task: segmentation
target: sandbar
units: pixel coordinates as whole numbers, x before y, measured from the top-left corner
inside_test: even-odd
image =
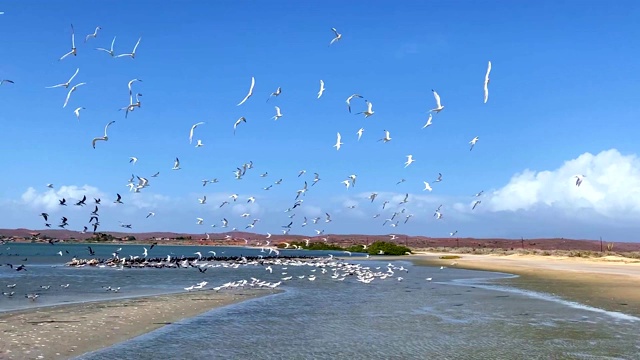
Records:
[[[74,304],[50,306],[4,313],[0,313],[0,359],[67,359],[110,346],[146,333],[177,321],[195,316],[216,308],[281,291],[270,289],[235,289],[217,292],[212,290],[204,290],[175,294]]]
[[[609,256],[598,258],[588,258],[530,255],[484,255],[419,252],[409,258],[417,265],[443,266],[467,269],[508,273],[518,275],[518,277],[498,280],[501,284],[534,291],[548,293],[567,300],[611,311],[640,316],[640,260],[614,256]],[[460,256],[460,259],[440,259],[441,256]]]

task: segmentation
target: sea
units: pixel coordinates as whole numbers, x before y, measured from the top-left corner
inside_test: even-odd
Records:
[[[193,268],[180,269],[71,267],[63,265],[73,258],[91,258],[86,244],[36,244],[8,243],[0,246],[0,292],[16,292],[13,296],[0,295],[0,312],[52,305],[183,292],[185,287],[204,281],[208,282],[207,288],[252,277],[271,282],[281,281],[283,271],[293,278],[279,286],[282,292],[215,309],[196,317],[182,320],[130,340],[75,358],[88,360],[109,359],[205,358],[210,359],[640,359],[640,318],[629,314],[608,311],[565,300],[549,294],[527,291],[501,284],[501,280],[515,275],[444,267],[415,266],[405,258],[387,259],[353,257],[341,252],[282,250],[279,255],[298,256],[338,257],[350,263],[359,263],[376,271],[386,271],[389,264],[396,268],[393,276],[363,284],[353,276],[339,282],[331,278],[331,273],[311,272],[311,267],[288,267],[285,271],[274,264],[272,274],[262,266],[244,266],[236,269],[217,267],[202,273]],[[170,257],[193,256],[198,251],[207,256],[214,250],[217,256],[268,256],[261,248],[184,246],[156,246],[147,252],[149,257]],[[143,245],[91,245],[96,258],[108,258],[118,249],[120,256],[143,256]],[[36,302],[24,298],[29,293],[41,294]],[[14,271],[18,265],[24,265],[27,271]],[[119,292],[107,291],[107,287],[120,288]],[[311,274],[316,275],[316,281],[307,280]]]

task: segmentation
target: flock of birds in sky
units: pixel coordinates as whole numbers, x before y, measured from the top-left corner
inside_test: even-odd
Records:
[[[383,217],[382,225],[395,228],[401,223],[407,223],[412,216],[403,205],[410,201],[408,192],[404,199],[396,205],[401,206],[390,215]],[[141,94],[133,88],[143,80],[135,78],[127,83],[129,102],[120,108],[126,118],[131,113],[141,108]],[[296,193],[294,203],[285,210],[290,220],[296,215],[294,210],[303,205],[305,194],[322,179],[317,172],[309,184],[307,179]],[[87,84],[83,82],[73,83],[80,71],[79,67],[67,81],[47,87],[53,89],[61,88],[68,89],[61,107],[66,108],[73,100],[73,94]],[[373,103],[360,94],[354,93],[346,98],[347,111],[352,114],[352,106],[360,106],[353,101],[363,101],[362,110],[354,114],[368,118],[375,115]],[[116,38],[114,35],[109,48],[99,47],[94,49],[116,59],[121,58],[134,60],[142,38],[138,39],[129,52],[117,54],[114,49]],[[436,90],[431,90],[436,104],[430,111],[422,130],[431,126],[433,119],[445,109],[440,96]],[[127,184],[131,192],[137,193],[149,186],[149,177],[132,175]],[[102,199],[96,198],[94,202],[95,208],[89,215],[88,226],[83,226],[83,233],[89,231],[90,226],[95,233],[100,225],[98,209]],[[258,196],[250,196],[242,197],[238,194],[231,194],[228,199],[218,204],[219,208],[240,201],[250,204],[255,203]],[[78,55],[75,38],[75,29],[71,24],[71,48],[58,59],[64,62]],[[92,139],[91,144],[94,150],[100,141],[107,145],[109,139],[108,129],[117,122],[113,119],[105,125],[103,134]],[[202,140],[197,138],[197,129],[206,122],[199,122],[192,125],[189,131],[189,143],[193,145],[194,139],[196,148],[204,146]],[[489,100],[489,88],[492,65],[489,60],[483,82],[484,104]],[[252,161],[237,167],[234,173],[236,179],[241,179],[254,167]],[[252,77],[247,95],[236,105],[241,106],[253,98],[256,78]],[[253,218],[243,226],[229,228],[233,231],[240,229],[246,230],[253,229],[261,219]],[[232,126],[234,136],[248,122],[244,116],[237,119]],[[347,189],[355,187],[357,175],[352,174],[340,183]],[[84,43],[96,41],[102,28],[98,25],[93,32],[84,37]],[[441,182],[443,178],[440,172],[435,180],[425,181],[423,191],[433,191],[432,184]],[[328,46],[338,44],[343,37],[336,28],[331,28],[334,35]],[[378,142],[387,143],[393,140],[390,130],[384,130]],[[275,100],[282,95],[282,88],[278,88],[268,95],[266,102]],[[337,132],[334,147],[339,152],[344,144],[342,134]],[[318,224],[322,217],[309,219],[305,216],[299,226],[304,227],[311,223]],[[211,224],[215,228],[228,228],[230,221],[223,217],[219,223]],[[319,80],[319,90],[316,98],[320,100],[326,90],[324,80]],[[473,196],[477,199],[471,203],[471,209],[475,209],[483,201],[478,198],[484,193],[480,191]],[[275,106],[275,113],[272,118],[275,122],[285,115],[279,106]],[[443,218],[442,204],[434,210],[433,216],[438,220]],[[288,234],[294,224],[292,220],[280,228],[283,234]],[[411,153],[406,156],[405,168],[411,166],[416,160]],[[262,188],[263,191],[267,191],[280,184],[284,180],[280,179]],[[361,127],[354,136],[354,141],[358,143],[366,130]],[[181,167],[180,159],[176,156],[171,171],[179,171]],[[475,136],[468,143],[471,152],[478,143],[479,137]],[[84,107],[80,106],[72,111],[79,120]],[[74,206],[86,206],[87,197],[75,201]],[[49,215],[44,211],[41,215],[45,221],[45,226],[50,228]],[[381,211],[387,209],[391,200],[385,199],[380,206]],[[201,186],[218,182],[218,179],[204,179]],[[576,174],[576,186],[580,186],[585,176]],[[69,224],[65,216],[57,227],[66,228]],[[372,204],[377,198],[379,193],[373,192],[368,197]],[[114,204],[123,204],[121,194],[116,194]],[[331,215],[325,211],[324,223],[332,222]],[[201,205],[207,204],[207,196],[197,199]],[[132,229],[132,224],[120,222],[120,227]],[[2,79],[0,85],[13,83],[12,79]],[[135,165],[139,159],[133,155],[128,161]],[[59,200],[59,206],[68,206],[66,198]],[[204,225],[204,218],[197,217],[195,224]],[[324,235],[324,229],[315,229],[316,235]],[[252,215],[248,211],[240,216],[247,219]],[[305,169],[298,172],[298,179],[306,174]],[[265,171],[259,176],[266,179],[269,174]],[[382,216],[382,212],[373,214],[374,219]],[[147,218],[155,216],[155,212],[148,212]],[[161,172],[157,172],[150,177],[157,178]],[[396,185],[402,184],[405,180],[401,179]],[[352,205],[347,207],[353,209],[357,205]],[[53,188],[53,184],[48,184],[48,188]],[[453,236],[457,230],[448,235]]]

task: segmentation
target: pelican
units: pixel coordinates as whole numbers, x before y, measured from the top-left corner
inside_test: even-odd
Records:
[[[93,139],[92,144],[93,148],[95,149],[97,140],[98,141],[108,141],[108,137],[107,132],[108,128],[111,124],[115,123],[115,121],[111,121],[105,126],[104,131],[104,136],[102,137],[97,137]]]
[[[471,151],[479,139],[479,137],[477,136],[473,138],[469,143],[471,145],[470,147],[470,151]]]
[[[332,28],[330,29],[334,32],[335,36],[331,41],[329,45],[329,46],[333,44],[333,43],[338,41],[342,38],[342,34],[338,33],[337,29],[336,28]]]
[[[108,50],[104,48],[96,48],[96,50],[98,50],[103,51],[107,53],[112,57],[116,56],[115,55],[114,50],[114,44],[116,39],[115,35],[112,41],[110,49]]]
[[[491,61],[489,61],[487,70],[484,81],[484,103],[487,103],[489,95],[488,84],[489,86],[490,79],[489,75],[490,75],[491,68],[492,66]]]
[[[281,117],[283,116],[279,107],[275,105],[276,115],[272,117],[272,119],[277,120]]]
[[[336,147],[337,152],[343,144],[341,141],[341,135],[338,131],[337,136],[336,144],[332,147]]]
[[[366,100],[365,101],[366,105],[367,103],[367,110],[362,112],[357,113],[356,115],[359,114],[364,114],[365,118],[366,118],[374,114],[374,112],[372,109],[372,104],[370,101]]]
[[[253,94],[253,90],[255,85],[255,79],[253,76],[251,80],[251,85],[248,93],[245,97],[241,102],[236,105],[239,106],[246,102]]]
[[[324,83],[324,81],[322,80],[320,80],[320,89],[317,96],[318,99],[322,96],[325,90]]]
[[[76,56],[77,54],[77,50],[75,46],[75,37],[73,24],[71,24],[71,28],[72,32],[71,34],[72,46],[71,51],[63,55],[59,60],[60,61],[69,56],[69,55],[73,55]]]
[[[444,106],[441,105],[441,101],[440,97],[436,91],[432,89],[433,94],[436,102],[436,108],[435,108],[430,111],[437,113],[438,113],[444,109]]]
[[[405,163],[405,168],[407,167],[415,161],[413,158],[411,154],[409,155],[407,155],[407,161]]]
[[[71,85],[70,84],[77,75],[79,72],[79,68],[77,68],[75,72],[72,76],[67,82],[51,86],[45,88],[50,88],[63,87],[67,88]]]
[[[135,59],[135,56],[137,48],[139,45],[141,40],[141,36],[137,41],[131,53],[123,54],[122,54],[115,56],[116,58],[128,56],[132,58],[133,59]]]
[[[89,38],[94,37],[92,38],[96,38],[99,30],[101,30],[101,27],[99,26],[97,26],[94,31],[94,33],[90,34],[85,37],[85,43],[87,42]]]
[[[349,113],[351,113],[351,108],[350,104],[351,100],[355,97],[359,98],[363,98],[364,97],[358,94],[353,94],[347,98],[346,101],[348,108]]]
[[[72,93],[76,91],[77,88],[87,83],[83,82],[73,86],[69,91],[67,95],[66,99],[63,105],[63,107],[64,109],[67,105],[69,100]]]
[[[364,129],[365,128],[360,128],[357,132],[356,134],[358,135],[358,141],[360,140],[362,135],[363,135]]]
[[[199,126],[204,124],[204,122],[199,122],[193,125],[192,126],[190,130],[189,139],[191,145],[192,141],[192,140],[195,128]]]

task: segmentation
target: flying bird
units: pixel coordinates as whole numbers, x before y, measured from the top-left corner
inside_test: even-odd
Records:
[[[341,141],[341,135],[338,131],[337,136],[336,144],[332,147],[336,147],[336,150],[339,150],[342,144],[343,146],[343,143]]]
[[[364,128],[360,128],[357,132],[356,134],[358,135],[358,141],[360,140],[363,134],[364,130]]]
[[[239,106],[246,102],[253,94],[253,90],[255,85],[255,79],[253,76],[251,80],[251,85],[248,93],[245,97],[241,102],[236,105]]]
[[[271,93],[268,99],[267,98],[267,103],[273,95],[273,97],[278,97],[281,93],[281,87],[278,87],[275,92]]]
[[[481,202],[481,200],[477,200],[473,202],[472,209],[473,211],[476,207],[476,206],[480,204]]]
[[[574,178],[576,178],[575,185],[579,188],[583,181],[586,176],[584,175],[575,175]]]
[[[79,121],[80,118],[80,110],[86,109],[83,107],[79,107],[74,110],[74,113]]]
[[[432,125],[432,114],[429,114],[429,116],[425,125],[422,127],[423,129],[431,125]]]
[[[487,70],[484,81],[484,103],[487,103],[489,95],[488,84],[489,86],[490,78],[491,67],[492,67],[491,61],[489,61]]]
[[[424,186],[423,192],[424,191],[429,190],[427,191],[432,191],[432,188],[428,182],[424,181],[423,180]]]
[[[5,83],[9,83],[14,84],[14,81],[6,79],[2,79],[1,81],[0,79],[0,85],[3,85]]]
[[[351,100],[355,97],[359,98],[363,98],[364,97],[358,94],[353,94],[347,98],[346,101],[348,108],[349,113],[351,113]]]
[[[131,53],[121,54],[114,57],[118,58],[121,57],[125,57],[127,56],[133,58],[131,59],[135,59],[136,51],[138,46],[139,46],[141,40],[141,36],[137,41]]]
[[[96,50],[98,50],[103,51],[107,53],[112,57],[116,56],[115,55],[114,50],[114,44],[116,39],[115,35],[112,41],[110,49],[108,50],[104,48],[96,48]]]
[[[69,91],[67,95],[66,99],[63,105],[63,107],[64,109],[67,105],[69,100],[72,93],[75,92],[77,88],[81,86],[87,84],[83,82],[78,84],[77,84],[72,87]]]
[[[75,46],[75,37],[73,24],[71,24],[71,31],[72,29],[71,36],[72,44],[71,51],[70,51],[62,56],[59,60],[60,61],[69,56],[69,55],[73,55],[76,56],[77,54],[77,50]]]
[[[374,112],[372,109],[372,104],[370,101],[366,100],[365,101],[366,105],[367,103],[367,110],[362,112],[357,113],[356,115],[359,114],[364,114],[365,118],[366,118],[374,114]]]
[[[283,116],[279,107],[275,105],[276,115],[272,117],[272,119],[277,120],[281,117]]]
[[[322,96],[325,90],[324,83],[324,81],[322,80],[320,80],[320,89],[317,96],[318,99]]]
[[[180,162],[178,157],[176,157],[172,170],[177,170],[181,169],[180,166]]]
[[[435,112],[436,114],[443,110],[444,108],[444,106],[442,106],[440,97],[436,91],[432,89],[433,94],[436,102],[436,108],[432,109],[431,108],[431,112]]]
[[[137,164],[138,158],[136,157],[130,157],[129,163],[131,163],[135,165],[136,162]]]
[[[189,137],[190,145],[192,142],[192,140],[195,128],[199,126],[200,125],[204,124],[204,122],[198,122],[191,127]]]
[[[331,41],[329,45],[330,46],[334,43],[338,41],[342,38],[342,34],[338,33],[337,29],[336,28],[332,28],[330,29],[334,32],[335,36]]]
[[[95,150],[97,140],[98,141],[108,141],[109,137],[108,139],[107,131],[110,125],[114,123],[115,123],[115,121],[111,121],[105,126],[104,131],[104,136],[100,137],[93,138],[92,145]]]
[[[63,87],[67,88],[71,85],[70,84],[79,72],[79,68],[77,68],[75,72],[72,76],[67,82],[51,86],[45,88],[50,88]]]
[[[239,124],[243,122],[246,123],[246,118],[244,117],[240,117],[234,124],[233,126],[234,130],[234,134],[235,136],[236,129]]]
[[[385,137],[382,138],[377,141],[383,141],[385,143],[389,142],[390,140],[391,142],[391,139],[389,131],[385,130],[383,130],[385,133]]]
[[[470,147],[470,151],[471,151],[479,139],[479,137],[477,136],[473,138],[469,143],[471,145]]]
[[[88,39],[92,37],[95,38],[97,37],[98,31],[102,29],[100,26],[97,26],[94,31],[94,33],[90,34],[85,37],[85,44],[88,40]]]
[[[415,161],[413,158],[411,154],[409,155],[407,155],[407,161],[405,163],[405,168],[407,167]]]

